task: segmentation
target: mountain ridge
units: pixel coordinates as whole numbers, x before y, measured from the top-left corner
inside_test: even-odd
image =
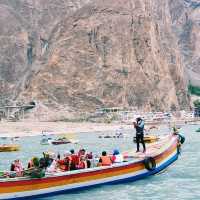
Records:
[[[10,55],[19,58],[16,60],[11,60],[4,64],[4,59],[0,59],[0,70],[4,72],[4,76],[0,75],[1,80],[6,86],[1,88],[4,99],[8,98],[17,101],[25,102],[35,100],[46,106],[51,110],[61,110],[65,109],[67,113],[72,111],[93,111],[98,107],[110,107],[115,106],[136,107],[143,110],[170,110],[188,108],[189,102],[189,98],[187,94],[187,88],[188,80],[185,71],[185,65],[182,60],[182,56],[178,46],[178,40],[172,29],[172,17],[169,6],[171,1],[167,0],[158,2],[154,0],[147,1],[119,0],[110,0],[104,1],[95,0],[82,3],[85,1],[73,1],[77,7],[67,13],[66,10],[72,1],[58,1],[59,8],[52,15],[51,6],[56,4],[56,2],[50,1],[46,1],[44,9],[40,3],[32,4],[32,9],[41,10],[38,12],[48,16],[42,17],[37,12],[31,19],[31,24],[30,28],[21,25],[20,20],[15,23],[16,31],[10,31],[21,46],[20,48],[14,48]],[[29,14],[25,13],[26,9],[19,14],[25,19],[29,19]],[[21,3],[18,10],[22,9],[21,7],[26,6],[25,1],[17,0]],[[4,17],[11,17],[12,13],[4,11]],[[10,41],[8,50],[12,50],[12,41]],[[6,88],[10,87],[11,94],[7,94]],[[16,73],[13,74],[9,65],[11,65]],[[1,3],[0,4],[0,9],[6,10]],[[4,55],[8,56],[7,52],[2,52],[0,55]],[[6,3],[12,3],[12,1],[7,0]],[[12,74],[13,78],[9,78],[9,74]],[[7,34],[0,32],[1,36]],[[6,20],[0,20],[4,24]],[[8,25],[8,30],[12,28]]]

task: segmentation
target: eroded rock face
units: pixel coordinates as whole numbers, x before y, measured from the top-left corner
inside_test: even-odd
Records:
[[[15,1],[7,0],[0,3],[1,14],[0,24],[4,24],[9,21],[1,32],[0,42],[5,47],[1,49],[0,67],[3,95],[24,101],[37,100],[52,109],[59,109],[64,108],[68,111],[73,110],[93,110],[97,107],[108,106],[134,106],[146,110],[166,110],[187,107],[188,99],[186,94],[187,82],[177,40],[172,29],[172,13],[170,9],[170,0],[145,0],[89,0],[64,1],[56,0],[26,1],[21,0]],[[9,86],[11,93],[6,92]]]
[[[5,103],[5,99],[12,100],[17,99],[20,93],[29,87],[29,82],[46,62],[45,54],[50,46],[49,41],[53,33],[54,28],[59,25],[60,20],[65,16],[69,15],[90,1],[88,0],[78,0],[74,1],[70,0],[37,0],[39,1],[31,0],[2,0],[0,3],[0,23],[1,27],[0,34],[0,42],[1,46],[0,55],[0,79],[1,83],[0,91],[2,95],[1,97],[2,103]]]
[[[191,82],[193,84],[197,86],[200,86],[200,53],[200,28],[199,24],[200,16],[200,1],[198,0],[172,0],[170,3],[170,9],[172,17],[173,25],[173,29],[177,35],[179,47],[180,47],[181,53],[183,56],[184,62],[186,66],[186,70],[187,72],[188,78]]]

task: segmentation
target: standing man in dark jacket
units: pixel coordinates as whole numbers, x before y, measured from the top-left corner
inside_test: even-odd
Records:
[[[133,122],[134,126],[136,130],[136,135],[137,151],[135,152],[139,152],[139,150],[140,144],[138,143],[142,143],[143,147],[143,152],[147,151],[146,150],[146,147],[144,141],[144,120],[139,117],[137,119],[136,117],[136,122]]]

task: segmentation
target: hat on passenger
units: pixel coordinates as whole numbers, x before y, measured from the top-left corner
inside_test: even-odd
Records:
[[[70,150],[71,154],[74,154],[75,153],[74,149],[72,149]]]
[[[113,155],[117,155],[121,153],[118,152],[120,151],[116,149],[113,151]]]
[[[141,117],[137,117],[136,120],[136,122],[138,122],[142,120],[142,118]]]

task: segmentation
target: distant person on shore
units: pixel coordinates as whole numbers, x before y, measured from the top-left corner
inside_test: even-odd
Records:
[[[144,120],[139,117],[137,119],[136,117],[136,122],[133,122],[134,126],[136,130],[136,135],[137,151],[135,152],[139,152],[140,144],[141,142],[143,146],[143,152],[147,151],[146,150],[146,148],[144,140]]]

